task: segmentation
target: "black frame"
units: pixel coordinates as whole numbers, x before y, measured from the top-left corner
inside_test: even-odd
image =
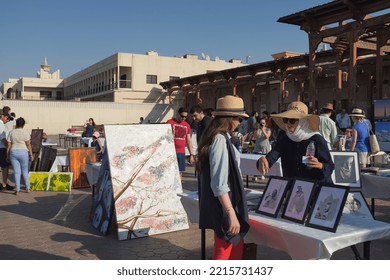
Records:
[[[345,186],[322,183],[319,188],[309,215],[305,226],[332,232],[336,232],[349,191],[349,187]],[[326,204],[330,204],[330,208],[326,208]],[[332,198],[335,196],[337,198]]]
[[[265,188],[255,212],[265,215],[273,217],[277,217],[279,211],[284,200],[284,198],[289,187],[291,179],[289,179],[277,176],[270,176],[267,184]],[[271,199],[276,193],[276,199]],[[279,186],[279,189],[276,188]],[[270,203],[272,203],[271,205],[270,207]]]
[[[296,222],[302,224],[304,224],[307,215],[310,209],[312,199],[315,193],[316,187],[316,181],[307,179],[299,178],[295,178],[291,185],[290,191],[283,209],[282,218]],[[289,211],[293,208],[297,201],[295,196],[300,192],[303,196],[298,197],[298,203],[301,202],[300,199],[303,199],[303,201],[302,209],[299,205],[297,212],[293,213],[293,211]],[[297,209],[297,207],[294,208]]]

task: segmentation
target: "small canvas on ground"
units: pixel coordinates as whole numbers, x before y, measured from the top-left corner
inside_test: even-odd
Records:
[[[177,194],[182,192],[182,190],[172,133],[171,126],[166,124],[158,124],[154,125],[105,125],[106,141],[111,177],[116,218],[118,229],[118,236],[119,240],[132,239],[190,228],[189,227],[186,213]]]
[[[34,191],[46,191],[48,187],[50,172],[29,172],[29,174],[30,188]]]
[[[72,172],[51,172],[50,175],[49,183],[48,187],[48,191],[69,192],[71,191],[72,180],[73,174]]]

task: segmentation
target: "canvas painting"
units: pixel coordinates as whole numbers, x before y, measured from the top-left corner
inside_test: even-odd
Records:
[[[98,179],[97,184],[92,186],[93,190],[92,197],[92,209],[90,215],[92,226],[99,230],[103,235],[108,235],[109,228],[113,214],[114,203],[113,198],[111,179],[108,162],[107,152],[103,156],[102,164],[100,170]]]
[[[257,207],[256,212],[261,214],[266,215],[273,217],[277,217],[279,211],[284,200],[285,195],[288,189],[290,182],[290,180],[286,178],[275,176],[271,176],[265,188],[262,196]]]
[[[31,134],[31,140],[32,152],[35,153],[39,153],[42,145],[43,129],[32,129]]]
[[[51,168],[54,161],[55,161],[57,154],[57,149],[49,147],[43,147],[42,152],[41,160],[40,165],[38,169],[38,171],[42,171],[46,172],[50,171]]]
[[[91,148],[71,148],[68,150],[69,158],[69,171],[73,173],[73,182],[72,187],[74,188],[89,187],[89,184],[86,173],[86,163],[97,162],[96,152],[95,148]]]
[[[189,227],[186,213],[177,194],[182,192],[182,188],[172,134],[171,126],[167,124],[157,124],[153,125],[105,125],[106,145],[108,154],[118,232],[118,238],[121,240],[137,238],[185,229]]]
[[[48,189],[49,191],[68,192],[72,191],[71,190],[72,181],[73,173],[69,172],[52,172],[51,171],[49,180]]]
[[[50,173],[48,172],[29,172],[29,174],[30,188],[34,191],[46,191],[48,187]]]

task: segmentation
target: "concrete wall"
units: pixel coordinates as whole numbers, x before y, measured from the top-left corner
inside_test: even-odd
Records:
[[[158,123],[165,122],[173,116],[174,112],[180,105],[180,101],[174,105],[144,103],[146,104],[130,104],[106,102],[85,102],[45,101],[9,100],[1,100],[1,108],[6,105],[10,107],[12,112],[15,112],[16,117],[23,117],[26,121],[25,129],[41,128],[48,134],[53,135],[67,132],[67,129],[73,125],[83,125],[87,119],[91,117],[95,120],[96,124],[119,124],[138,123],[141,116],[145,118],[145,122]]]

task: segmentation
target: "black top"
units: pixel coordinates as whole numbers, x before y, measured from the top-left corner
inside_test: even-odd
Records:
[[[315,134],[309,139],[298,142],[293,142],[286,134],[278,141],[273,149],[268,153],[266,157],[271,167],[280,157],[282,164],[283,176],[290,178],[298,177],[316,180],[322,182],[333,183],[331,175],[334,169],[334,165],[325,139],[319,134]],[[314,168],[309,168],[304,164],[302,162],[302,156],[306,156],[306,148],[312,140],[315,145],[315,156],[324,166],[322,170]]]
[[[204,118],[199,122],[196,130],[197,132],[197,143],[201,142],[200,141],[200,138],[203,132],[210,122],[211,122],[212,118],[208,116],[204,116]]]

